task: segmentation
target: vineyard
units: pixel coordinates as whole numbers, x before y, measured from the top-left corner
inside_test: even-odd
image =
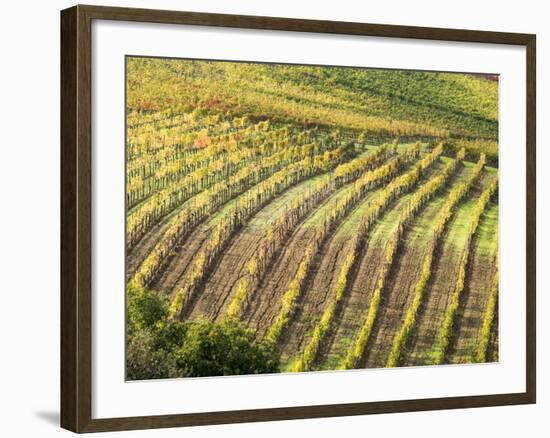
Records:
[[[498,358],[498,83],[474,75],[198,61],[127,58],[126,230],[128,327],[128,375],[130,379],[321,370],[492,362]]]

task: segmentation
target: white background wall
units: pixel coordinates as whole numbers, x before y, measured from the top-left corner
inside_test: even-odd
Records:
[[[50,437],[70,435],[58,428],[59,372],[59,34],[59,10],[74,5],[68,1],[47,1],[3,2],[0,27],[2,54],[0,72],[0,294],[0,433],[7,437],[30,436]],[[549,116],[546,104],[550,97],[545,81],[550,75],[547,56],[550,33],[545,2],[532,0],[518,2],[461,0],[452,2],[422,1],[394,1],[364,2],[349,0],[280,0],[268,2],[250,0],[124,1],[112,0],[108,2],[87,2],[95,4],[319,19],[537,33],[538,115],[538,320],[539,344],[538,404],[534,406],[507,407],[236,425],[105,434],[109,436],[169,437],[184,434],[188,437],[223,437],[340,436],[351,434],[420,437],[539,437],[548,436],[550,407],[549,390],[542,368],[549,363],[548,350],[543,351],[542,345],[550,326],[542,320],[549,310],[543,292],[549,287],[542,248],[550,243],[548,232],[541,224],[550,220],[550,214],[545,202],[548,191],[542,170],[550,166],[548,152],[542,150],[549,133],[543,123]]]

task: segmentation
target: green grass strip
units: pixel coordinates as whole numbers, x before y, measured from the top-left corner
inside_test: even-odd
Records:
[[[439,158],[442,152],[442,145],[439,145],[420,161],[419,165],[410,171],[392,181],[372,202],[363,216],[359,232],[354,236],[351,247],[346,255],[333,291],[333,299],[325,309],[319,322],[313,332],[312,337],[301,356],[296,360],[293,371],[300,372],[311,369],[321,344],[330,327],[338,305],[343,298],[348,282],[350,272],[357,257],[357,253],[368,232],[377,219],[387,207],[391,201],[412,188],[422,176],[423,171],[434,164]]]
[[[456,286],[451,296],[449,305],[447,307],[441,329],[437,334],[431,358],[433,364],[437,365],[443,363],[446,351],[452,335],[455,316],[460,304],[460,297],[464,288],[465,283],[466,271],[470,256],[473,238],[478,227],[480,219],[491,198],[498,188],[498,178],[495,178],[489,186],[481,195],[476,204],[472,212],[471,220],[469,226],[467,241],[461,257],[458,277],[456,282]]]
[[[378,313],[382,292],[384,288],[388,273],[390,272],[399,243],[407,225],[444,185],[456,170],[459,162],[463,160],[465,150],[460,150],[456,159],[448,162],[442,172],[438,175],[432,178],[417,190],[403,207],[400,214],[400,218],[394,229],[393,233],[386,246],[385,251],[384,263],[379,273],[376,288],[372,296],[365,321],[347,352],[340,366],[341,369],[349,369],[356,368],[364,354]]]
[[[433,254],[445,229],[446,225],[452,216],[456,207],[468,192],[472,186],[478,179],[485,164],[485,155],[481,154],[480,158],[474,167],[472,173],[467,181],[456,186],[450,193],[443,207],[435,226],[426,255],[422,263],[421,276],[415,286],[413,300],[405,315],[404,321],[393,339],[391,352],[386,363],[386,367],[395,367],[399,365],[403,349],[410,333],[415,324],[417,315],[423,300],[426,287],[431,275],[431,270],[433,258]]]

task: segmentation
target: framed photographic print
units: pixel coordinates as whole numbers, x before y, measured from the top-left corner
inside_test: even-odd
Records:
[[[525,34],[86,6],[76,6],[61,12],[61,233],[61,426],[76,432],[87,432],[535,403],[535,35]]]

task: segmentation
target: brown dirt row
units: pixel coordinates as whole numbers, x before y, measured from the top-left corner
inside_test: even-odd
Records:
[[[434,259],[430,281],[426,289],[423,302],[417,317],[417,321],[409,338],[404,356],[403,365],[408,366],[429,364],[436,337],[440,330],[450,298],[456,286],[462,254],[466,247],[470,220],[473,209],[480,195],[492,179],[487,173],[483,172],[478,181],[454,213],[437,248],[437,255]]]
[[[273,324],[281,306],[281,299],[295,275],[303,255],[303,251],[312,241],[315,237],[315,224],[321,221],[326,211],[344,194],[340,191],[326,202],[311,216],[296,229],[274,263],[272,268],[264,278],[252,300],[243,313],[243,319],[250,328],[254,329],[259,337],[263,337],[269,328]],[[380,189],[368,193],[365,199],[371,199]],[[297,334],[289,327],[287,331],[293,337]],[[335,271],[334,266],[330,272]]]
[[[446,362],[455,364],[462,363],[471,363],[478,341],[488,300],[491,292],[492,283],[496,268],[494,261],[498,246],[498,236],[493,226],[498,217],[498,204],[493,202],[488,205],[486,212],[482,215],[477,233],[474,239],[471,260],[468,269],[465,286],[455,320],[454,335],[449,346]]]
[[[281,298],[287,289],[290,281],[296,273],[299,264],[303,256],[302,250],[308,246],[314,236],[313,229],[309,228],[298,227],[294,232],[274,262],[271,269],[266,275],[258,287],[249,304],[243,310],[241,318],[250,329],[254,330],[259,338],[262,338],[273,323],[280,309]]]
[[[227,203],[209,218],[197,226],[183,242],[174,249],[173,255],[168,263],[158,277],[150,286],[153,290],[161,290],[171,295],[181,288],[185,283],[188,274],[193,265],[194,258],[206,243],[212,230],[223,217],[225,213],[231,209],[240,198],[247,194],[242,194]],[[287,192],[297,190],[307,190],[312,180],[311,179],[297,184],[281,194],[280,197],[284,197]],[[195,301],[189,303],[190,307],[186,311],[186,315],[193,311]]]
[[[498,304],[495,315],[495,319],[492,326],[491,331],[491,336],[488,348],[487,355],[487,360],[490,362],[499,362],[499,331]]]
[[[315,237],[315,227],[321,223],[324,217],[330,209],[343,195],[344,190],[339,190],[319,207],[313,214],[296,228],[274,261],[270,270],[264,277],[249,302],[244,308],[240,319],[251,329],[255,331],[258,337],[262,338],[273,324],[281,308],[281,299],[295,275],[305,250]],[[376,190],[368,193],[364,199],[369,200],[380,191]]]
[[[220,257],[218,262],[212,269],[212,274],[206,282],[189,315],[190,320],[202,317],[209,320],[215,320],[221,318],[234,295],[234,287],[246,271],[246,263],[264,238],[266,229],[283,214],[293,198],[307,192],[319,177],[315,177],[300,184],[286,191],[258,212],[245,226],[241,228]]]
[[[188,206],[188,200],[156,224],[129,250],[127,250],[126,257],[126,279],[129,281],[149,254],[150,254],[158,242],[170,226],[170,219]]]
[[[435,197],[411,224],[404,236],[393,265],[393,269],[389,273],[387,285],[382,294],[379,311],[373,328],[362,367],[371,368],[377,368],[384,367],[392,347],[393,339],[401,324],[414,295],[414,288],[419,278],[421,263],[428,248],[427,244],[431,235],[426,231],[431,229],[448,195],[454,185],[465,180],[471,171],[468,167],[461,167],[456,175],[452,177],[450,183],[439,195]]]

